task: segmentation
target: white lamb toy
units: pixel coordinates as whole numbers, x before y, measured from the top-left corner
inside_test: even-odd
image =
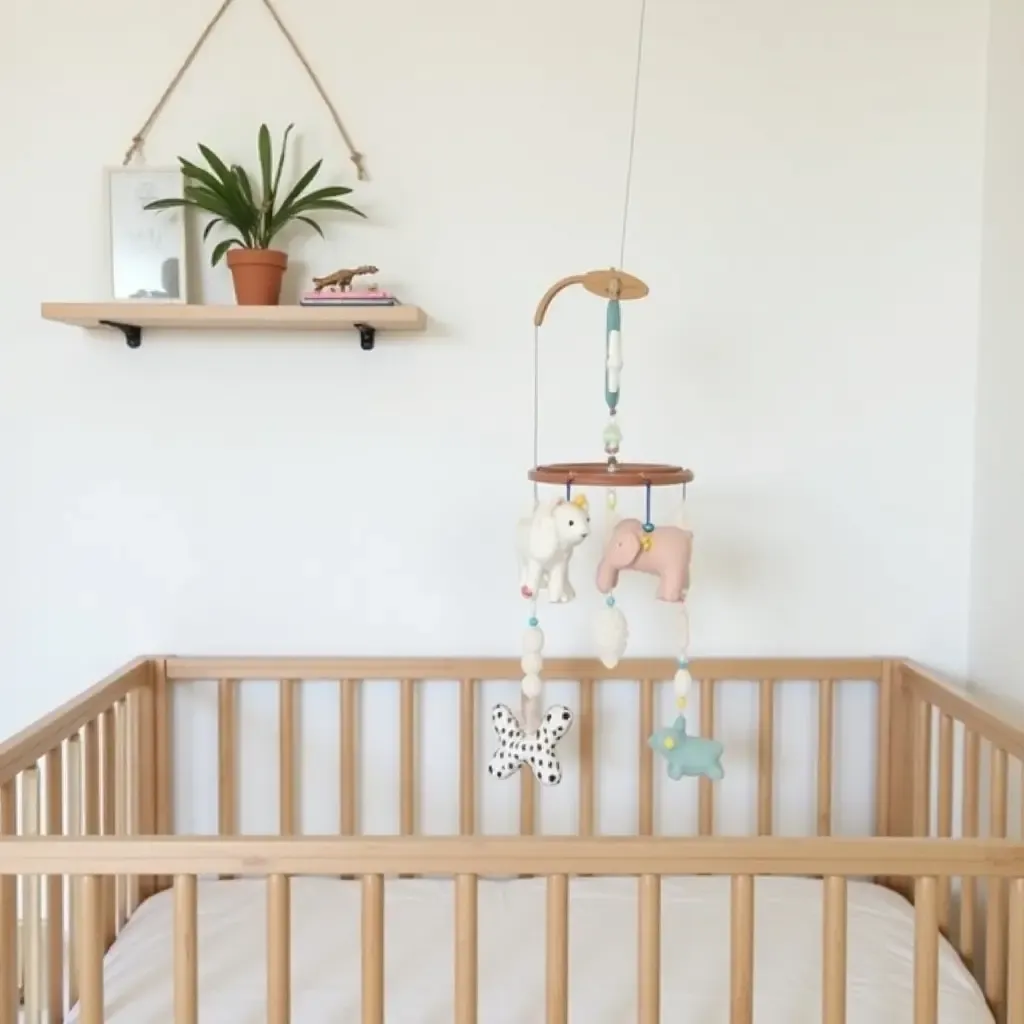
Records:
[[[569,562],[576,547],[589,535],[590,523],[585,495],[579,495],[571,501],[561,498],[539,503],[531,515],[520,520],[517,529],[517,542],[521,571],[520,585],[523,596],[530,598],[536,596],[541,589],[546,589],[549,603],[562,603],[570,601],[576,596],[568,577]]]

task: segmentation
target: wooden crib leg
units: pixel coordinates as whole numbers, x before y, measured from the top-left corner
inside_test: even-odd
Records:
[[[288,875],[274,874],[268,878],[268,1016],[269,1024],[289,1024],[291,995],[290,984],[290,892]]]
[[[754,880],[751,875],[732,876],[731,883],[731,960],[730,977],[731,999],[730,1024],[753,1024],[753,1002],[754,902]]]
[[[103,969],[104,943],[103,880],[100,876],[90,875],[81,877],[80,882],[77,913],[79,918],[77,934],[79,948],[78,957],[81,1024],[104,1024],[104,990]]]
[[[478,877],[471,874],[460,874],[456,879],[455,986],[455,1024],[477,1024],[478,1014],[478,943],[477,939],[478,909]]]
[[[175,1024],[198,1024],[197,903],[197,881],[195,875],[177,875],[174,880],[174,1002]]]

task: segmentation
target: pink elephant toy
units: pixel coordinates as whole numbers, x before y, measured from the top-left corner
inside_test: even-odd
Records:
[[[620,570],[628,568],[659,576],[659,584],[656,596],[661,601],[684,602],[689,588],[690,566],[692,547],[692,533],[680,527],[670,526],[655,527],[651,532],[645,532],[639,519],[623,519],[616,525],[606,544],[597,571],[597,589],[606,595],[616,587]]]

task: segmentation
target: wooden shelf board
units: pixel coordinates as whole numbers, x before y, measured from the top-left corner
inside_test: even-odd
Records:
[[[374,307],[335,306],[310,308],[295,304],[274,306],[198,305],[127,301],[111,301],[96,303],[74,303],[44,302],[40,310],[44,319],[86,328],[103,328],[102,320],[144,328],[157,328],[175,330],[218,330],[237,329],[275,331],[326,331],[346,329],[365,324],[384,331],[415,331],[425,328],[426,318],[422,308],[409,305]]]

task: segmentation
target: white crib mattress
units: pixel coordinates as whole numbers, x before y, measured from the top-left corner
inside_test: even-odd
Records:
[[[292,1019],[302,1024],[356,1024],[360,1019],[360,883],[319,877],[292,879]],[[452,1024],[453,1014],[453,884],[441,879],[386,880],[386,1019],[389,1024]],[[264,1024],[266,983],[266,885],[260,880],[200,881],[198,919],[200,1019],[206,1024]],[[663,879],[663,1020],[729,1024],[729,878],[681,877]],[[769,877],[756,880],[755,1019],[759,1024],[820,1024],[822,888],[819,880]],[[578,1024],[618,1024],[636,1018],[636,880],[598,877],[570,882],[570,1020]],[[481,880],[479,891],[479,1019],[487,1024],[519,1024],[544,1020],[544,879]],[[877,885],[851,881],[848,890],[848,1024],[911,1021],[913,1014],[913,910],[905,900]],[[173,894],[163,891],[140,907],[105,957],[106,1024],[164,1024],[173,1019]],[[946,940],[940,944],[939,1021],[943,1024],[994,1024],[981,992]]]

